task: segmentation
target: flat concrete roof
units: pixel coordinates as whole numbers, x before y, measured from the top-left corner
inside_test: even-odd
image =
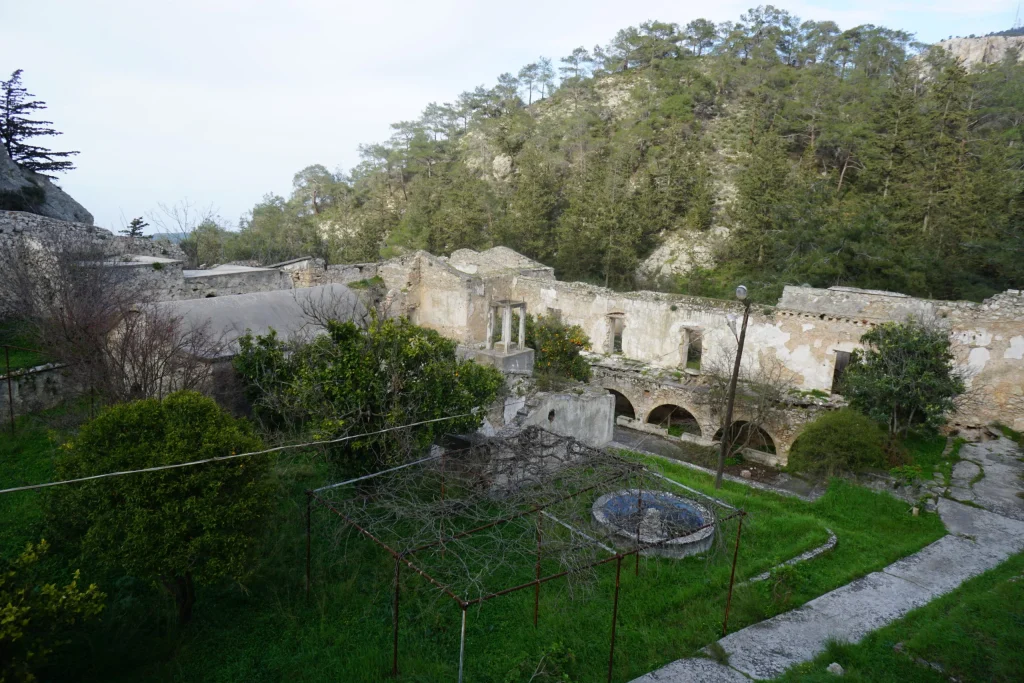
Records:
[[[240,265],[220,265],[213,268],[205,269],[183,270],[183,276],[186,278],[191,278],[253,272],[257,272],[273,270],[272,268],[253,267]]]
[[[304,309],[310,306],[329,310],[332,317],[341,321],[355,320],[360,322],[366,315],[366,309],[355,292],[340,283],[316,287],[164,302],[155,304],[157,310],[180,318],[187,327],[197,328],[208,325],[209,332],[226,345],[221,357],[233,355],[238,351],[237,339],[250,330],[254,335],[263,335],[274,329],[280,338],[310,338],[323,332],[324,328],[309,318]]]

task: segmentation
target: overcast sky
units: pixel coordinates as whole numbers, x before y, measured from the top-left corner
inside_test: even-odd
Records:
[[[59,184],[95,215],[97,224],[116,230],[122,219],[147,214],[159,204],[186,199],[202,206],[212,205],[231,226],[267,192],[289,194],[293,173],[312,163],[346,170],[358,162],[357,145],[387,139],[390,123],[416,117],[427,103],[448,101],[479,84],[493,85],[498,73],[517,70],[542,54],[557,59],[577,47],[606,43],[618,29],[653,18],[682,24],[702,16],[717,22],[736,19],[753,1],[690,2],[678,0],[508,0],[324,1],[180,0],[176,2],[0,0],[0,75],[22,67],[27,88],[50,105],[46,113],[65,134],[54,140],[54,147],[81,150],[76,169],[62,176]],[[864,22],[907,30],[928,43],[953,35],[982,34],[1011,27],[1018,0],[862,0],[851,2],[805,0],[776,3],[803,19],[834,20],[844,29]]]

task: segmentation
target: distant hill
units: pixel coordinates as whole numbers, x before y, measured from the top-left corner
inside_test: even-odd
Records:
[[[1024,26],[1018,26],[1018,27],[999,32],[990,33],[988,36],[1024,36]]]

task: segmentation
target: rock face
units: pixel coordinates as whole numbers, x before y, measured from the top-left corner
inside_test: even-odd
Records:
[[[8,209],[28,212],[56,219],[92,225],[94,221],[92,214],[47,178],[41,175],[21,168],[11,160],[5,149],[0,146],[0,209]]]
[[[1024,52],[1024,36],[991,36],[978,38],[955,38],[939,42],[938,45],[964,61],[965,66],[970,69],[1001,62],[1009,50],[1014,49],[1018,50],[1018,62]]]

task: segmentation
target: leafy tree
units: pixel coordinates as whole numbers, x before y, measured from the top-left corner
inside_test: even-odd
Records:
[[[133,238],[140,238],[145,237],[142,230],[150,225],[141,217],[136,217],[130,221],[126,228],[119,231],[122,235]]]
[[[843,378],[842,392],[848,399],[852,407],[887,426],[890,436],[905,435],[915,424],[932,430],[942,424],[947,414],[956,408],[958,398],[965,390],[964,376],[953,365],[954,358],[946,331],[912,320],[904,323],[887,323],[879,325],[862,336],[861,341],[867,345],[864,350],[855,350]]]
[[[555,317],[527,315],[526,324],[526,344],[535,351],[535,372],[539,375],[552,375],[584,382],[590,380],[590,365],[581,355],[581,351],[590,349],[590,340],[580,326],[567,326]]]
[[[714,46],[718,36],[717,28],[714,23],[706,19],[701,18],[694,20],[687,24],[684,30],[684,40],[690,48],[691,51],[695,56],[700,57],[707,51]]]
[[[76,151],[56,152],[29,142],[32,138],[62,135],[59,131],[48,127],[53,122],[31,119],[32,113],[46,109],[46,103],[40,100],[31,100],[35,96],[21,85],[21,76],[24,70],[16,69],[8,80],[0,82],[0,139],[11,159],[23,168],[52,178],[51,172],[62,172],[74,169],[73,163],[67,158],[80,153]]]
[[[348,435],[368,435],[348,442],[333,454],[334,464],[349,469],[367,469],[384,464],[394,464],[419,454],[443,434],[474,431],[482,423],[482,410],[494,400],[504,380],[497,370],[457,359],[456,344],[435,331],[415,326],[406,319],[373,319],[365,330],[350,322],[329,322],[328,333],[308,343],[292,344],[279,340],[274,332],[260,337],[242,336],[235,366],[247,383],[258,415],[271,422],[311,432],[318,439],[333,439]],[[453,416],[462,417],[408,428],[403,426]]]
[[[27,683],[38,680],[34,673],[43,667],[54,650],[64,644],[64,637],[71,628],[93,619],[103,610],[105,596],[94,583],[83,590],[79,585],[80,572],[76,569],[70,582],[63,586],[41,579],[39,564],[49,550],[48,541],[42,540],[37,544],[29,543],[24,551],[14,560],[0,559],[0,682]]]
[[[104,569],[147,578],[162,586],[175,600],[180,624],[191,620],[197,585],[227,579],[241,583],[251,574],[255,564],[259,534],[270,505],[269,461],[266,455],[249,457],[113,478],[54,490],[47,514],[56,535],[79,550],[84,561],[92,561]],[[262,445],[247,420],[233,418],[209,398],[189,391],[174,393],[163,400],[151,399],[115,405],[87,424],[57,458],[56,471],[59,478],[79,478],[107,472],[172,465],[258,450]]]

